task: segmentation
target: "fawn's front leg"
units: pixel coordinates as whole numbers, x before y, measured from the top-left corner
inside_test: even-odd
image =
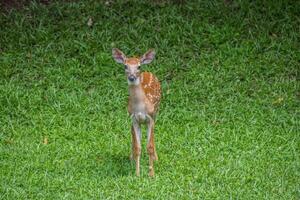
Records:
[[[132,143],[133,157],[135,161],[136,165],[136,175],[139,176],[140,176],[140,163],[141,145],[141,130],[140,126],[136,120],[134,120],[132,126]]]
[[[158,159],[155,148],[154,135],[154,121],[149,115],[147,125],[147,149],[149,156],[149,176],[153,177],[154,175],[154,168],[153,161]]]

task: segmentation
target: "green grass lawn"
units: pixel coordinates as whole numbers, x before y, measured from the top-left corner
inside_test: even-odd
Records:
[[[259,1],[255,2],[237,1],[227,4],[220,0],[204,1],[189,1],[179,4],[162,1],[83,1],[53,2],[48,5],[32,4],[21,9],[1,12],[0,21],[0,199],[244,199],[273,199],[300,200],[300,111],[299,91],[300,53],[300,1]],[[162,82],[163,96],[155,130],[157,150],[159,161],[155,163],[156,178],[148,178],[148,156],[146,152],[146,134],[143,135],[141,166],[141,177],[135,177],[135,165],[129,161],[131,146],[130,121],[127,112],[127,84],[123,67],[113,61],[110,50],[116,46],[129,55],[141,55],[149,48],[155,48],[157,52],[155,61],[143,69],[155,73]],[[86,25],[90,17],[93,22],[92,26]]]

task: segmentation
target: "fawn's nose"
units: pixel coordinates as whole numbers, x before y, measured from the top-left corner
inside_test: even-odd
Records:
[[[129,77],[128,75],[128,80],[132,82],[136,80],[136,77],[134,75],[130,75]]]

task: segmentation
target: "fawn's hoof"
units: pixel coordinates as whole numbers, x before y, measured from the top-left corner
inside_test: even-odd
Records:
[[[140,177],[140,172],[136,172],[136,176],[139,177]]]
[[[149,175],[150,177],[154,177],[154,169],[153,168],[149,168]]]

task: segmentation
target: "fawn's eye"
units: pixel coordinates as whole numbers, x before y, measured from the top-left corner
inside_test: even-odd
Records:
[[[124,65],[125,70],[129,69],[128,68],[128,66],[126,65]]]

